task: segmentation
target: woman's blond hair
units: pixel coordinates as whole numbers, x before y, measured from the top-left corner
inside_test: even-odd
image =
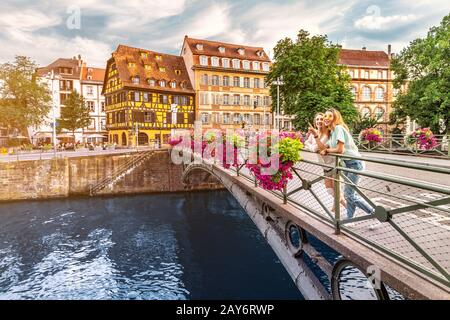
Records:
[[[350,132],[349,128],[343,119],[343,118],[340,112],[337,110],[333,108],[326,110],[326,112],[330,112],[333,114],[333,118],[332,125],[333,129],[338,125],[340,125],[344,127],[348,132]]]

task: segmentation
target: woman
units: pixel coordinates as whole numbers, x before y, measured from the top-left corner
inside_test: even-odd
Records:
[[[327,148],[326,143],[329,139],[330,135],[330,131],[328,129],[324,124],[324,113],[317,113],[314,118],[314,122],[315,128],[311,127],[309,129],[309,134],[308,138],[305,142],[305,148],[310,151],[315,152],[322,150]],[[333,172],[333,168],[323,167],[325,180],[324,181],[327,192],[334,198],[334,185]],[[320,162],[328,166],[334,166],[335,162],[335,156],[319,156],[319,162]],[[340,203],[346,208],[346,202],[341,196]],[[334,211],[334,206],[331,210]]]
[[[330,138],[327,142],[327,148],[320,151],[321,155],[325,155],[329,153],[333,153],[357,157],[361,156],[355,143],[350,133],[348,127],[345,123],[339,111],[335,109],[328,109],[324,116],[324,125],[330,130],[331,134]],[[347,215],[350,220],[353,217],[356,207],[360,208],[368,214],[372,214],[374,211],[366,201],[357,195],[353,186],[351,186],[346,180],[344,191],[344,197],[347,202]],[[360,171],[363,170],[363,165],[361,161],[356,159],[344,159],[343,160],[346,168]],[[344,175],[355,185],[357,185],[359,180],[359,175],[349,172],[344,171]]]

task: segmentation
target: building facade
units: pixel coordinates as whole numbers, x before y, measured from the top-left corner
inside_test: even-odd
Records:
[[[195,39],[185,36],[181,52],[188,74],[196,93],[196,119],[201,120],[204,128],[214,128],[229,129],[248,128],[255,129],[270,128],[272,122],[271,101],[269,90],[264,80],[270,69],[271,62],[263,48],[229,44],[220,42]]]
[[[390,44],[387,53],[383,51],[370,51],[365,48],[359,50],[345,49],[341,49],[339,63],[347,67],[347,70],[351,78],[351,89],[354,96],[355,105],[362,116],[371,116],[377,118],[379,123],[378,127],[386,134],[389,130],[389,115],[392,110],[392,104],[398,91],[393,89],[393,75],[390,69],[390,61],[392,56]]]
[[[52,98],[52,107],[43,124],[35,128],[29,128],[29,132],[32,142],[36,144],[40,142],[47,143],[52,143],[53,123],[55,118],[57,127],[61,112],[61,108],[64,107],[64,101],[72,92],[76,91],[84,97],[86,104],[91,110],[91,125],[87,127],[76,130],[75,135],[75,140],[81,142],[88,141],[90,136],[96,135],[98,140],[101,135],[105,135],[106,140],[106,131],[102,126],[102,122],[106,121],[106,115],[102,108],[104,102],[104,98],[101,94],[104,74],[104,69],[87,67],[85,62],[79,56],[71,59],[60,58],[49,65],[38,69],[37,74],[41,82],[47,84],[50,93]],[[71,139],[72,133],[61,131],[57,136],[57,141],[64,141]]]
[[[108,61],[104,81],[103,91],[106,101],[107,128],[110,141],[119,145],[128,146],[137,144],[144,145],[154,142],[161,143],[166,143],[170,137],[173,129],[186,129],[192,127],[195,119],[195,94],[192,86],[182,57],[160,53],[142,49],[119,45]]]

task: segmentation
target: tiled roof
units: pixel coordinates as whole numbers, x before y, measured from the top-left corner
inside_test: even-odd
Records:
[[[81,80],[84,81],[88,81],[103,82],[105,74],[105,69],[100,68],[96,68],[84,66],[82,67],[81,76]]]
[[[80,64],[80,60],[74,59],[70,59],[60,58],[58,59],[47,66],[43,67],[37,69],[37,72],[38,76],[44,76],[51,72],[52,68],[53,70],[55,75],[59,75],[59,68],[61,67],[68,68],[72,68],[73,72],[73,74],[69,75],[65,74],[61,76],[68,78],[72,78],[79,79],[81,70]]]
[[[112,57],[116,64],[119,76],[124,86],[145,89],[156,89],[166,91],[193,93],[194,91],[191,83],[182,57],[168,54],[160,53],[144,49],[130,47],[123,45],[119,45],[117,49],[113,52]],[[162,88],[158,86],[153,87],[148,84],[147,79],[162,80],[166,80],[166,87]],[[139,76],[140,80],[139,84],[132,83],[132,77]],[[176,89],[169,87],[169,81],[176,81],[177,85]],[[184,82],[186,85],[186,89],[181,89],[180,84]],[[135,67],[130,67],[128,63],[134,63]],[[144,65],[148,65],[151,69],[146,69]],[[161,71],[160,68],[165,68],[165,71]],[[175,71],[180,71],[179,75]],[[161,57],[158,61],[157,56]]]
[[[354,66],[379,67],[387,68],[390,64],[389,55],[383,51],[354,50],[350,49],[341,49],[340,54],[339,63],[343,65]]]
[[[270,62],[269,58],[262,47],[254,47],[243,45],[232,44],[220,42],[190,38],[186,35],[185,41],[190,48],[194,55],[201,55],[222,57],[226,57],[232,59],[236,59],[253,61]],[[240,49],[244,49],[244,54],[241,55],[238,51]],[[223,47],[225,50],[223,53],[219,51],[219,47]],[[198,44],[202,45],[202,49],[198,49],[197,46]]]

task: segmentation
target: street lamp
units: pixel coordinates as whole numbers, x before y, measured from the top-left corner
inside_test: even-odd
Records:
[[[52,135],[54,156],[56,159],[56,115],[55,111],[54,94],[55,94],[54,89],[54,84],[55,76],[54,71],[52,68],[50,76],[51,84],[52,102],[53,130]]]
[[[279,76],[281,77],[277,77],[277,79],[273,84],[277,86],[277,107],[276,114],[275,119],[276,117],[275,125],[275,129],[279,129],[279,122],[280,110],[280,106],[279,87],[283,85],[284,85],[283,78],[283,76]]]

